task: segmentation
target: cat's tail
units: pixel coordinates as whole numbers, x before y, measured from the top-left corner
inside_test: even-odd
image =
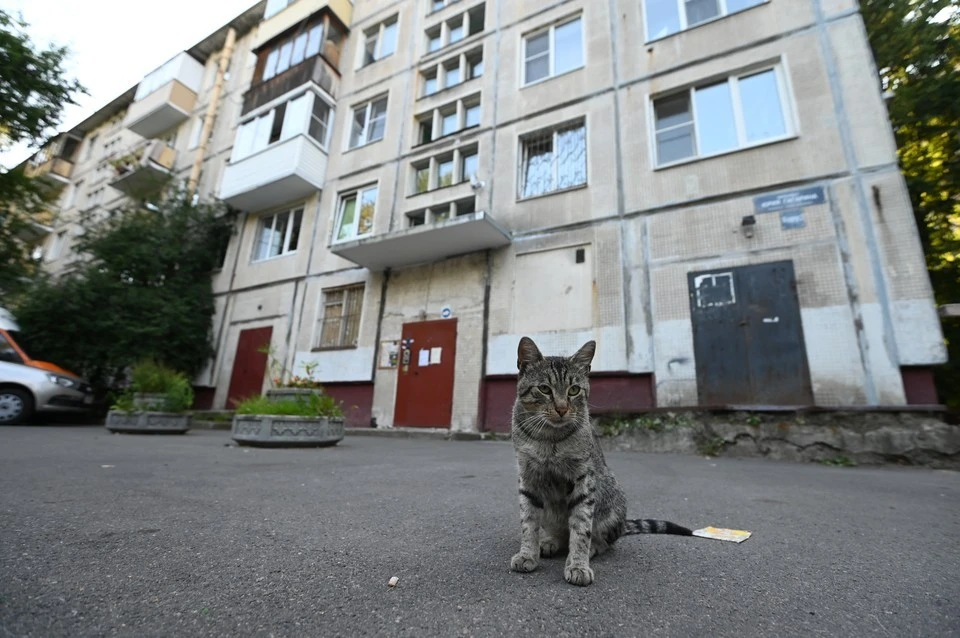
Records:
[[[670,534],[677,535],[692,536],[693,532],[689,529],[669,521],[650,519],[625,520],[625,530],[624,535],[643,534]]]

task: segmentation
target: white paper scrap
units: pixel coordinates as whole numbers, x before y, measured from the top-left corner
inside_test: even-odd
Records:
[[[418,365],[421,367],[430,366],[430,349],[421,349],[419,352],[419,356]]]
[[[430,354],[430,361],[431,365],[439,365],[441,362],[442,347],[432,347]]]
[[[746,540],[753,534],[749,531],[718,528],[712,526],[693,531],[693,535],[696,536],[740,543]]]

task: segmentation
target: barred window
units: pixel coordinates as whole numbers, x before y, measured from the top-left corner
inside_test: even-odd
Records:
[[[587,181],[586,130],[585,122],[581,121],[561,128],[537,132],[521,139],[521,168],[519,196],[522,199],[585,185]]]
[[[319,348],[357,347],[358,337],[363,298],[365,287],[364,283],[341,288],[323,290],[323,315],[321,320]]]

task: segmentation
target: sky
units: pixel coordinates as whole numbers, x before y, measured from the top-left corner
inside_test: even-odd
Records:
[[[163,0],[152,2],[137,0],[0,0],[0,8],[15,16],[19,13],[28,24],[27,33],[41,49],[50,43],[69,46],[70,56],[66,63],[68,77],[76,77],[90,94],[76,96],[78,104],[65,109],[60,130],[69,130],[138,82],[147,74],[181,51],[189,48],[254,4],[258,0]],[[21,145],[0,154],[0,164],[9,168],[28,158],[33,151]]]

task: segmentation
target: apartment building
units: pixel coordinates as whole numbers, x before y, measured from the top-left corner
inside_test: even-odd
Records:
[[[190,51],[185,51],[70,133],[46,160],[73,162],[57,225],[46,242],[46,260],[54,272],[66,262],[77,211],[123,195],[124,174],[101,169],[113,148],[144,148],[134,164],[140,170],[165,170],[187,180],[200,168],[198,196],[221,199],[243,213],[214,284],[216,356],[196,381],[200,401],[215,408],[268,387],[266,343],[289,373],[311,374],[347,407],[350,425],[441,427],[462,430],[507,430],[514,393],[518,339],[531,335],[545,353],[570,354],[587,340],[596,340],[591,402],[594,412],[719,405],[891,406],[937,402],[930,370],[947,358],[913,214],[856,0],[271,0],[258,4]]]

